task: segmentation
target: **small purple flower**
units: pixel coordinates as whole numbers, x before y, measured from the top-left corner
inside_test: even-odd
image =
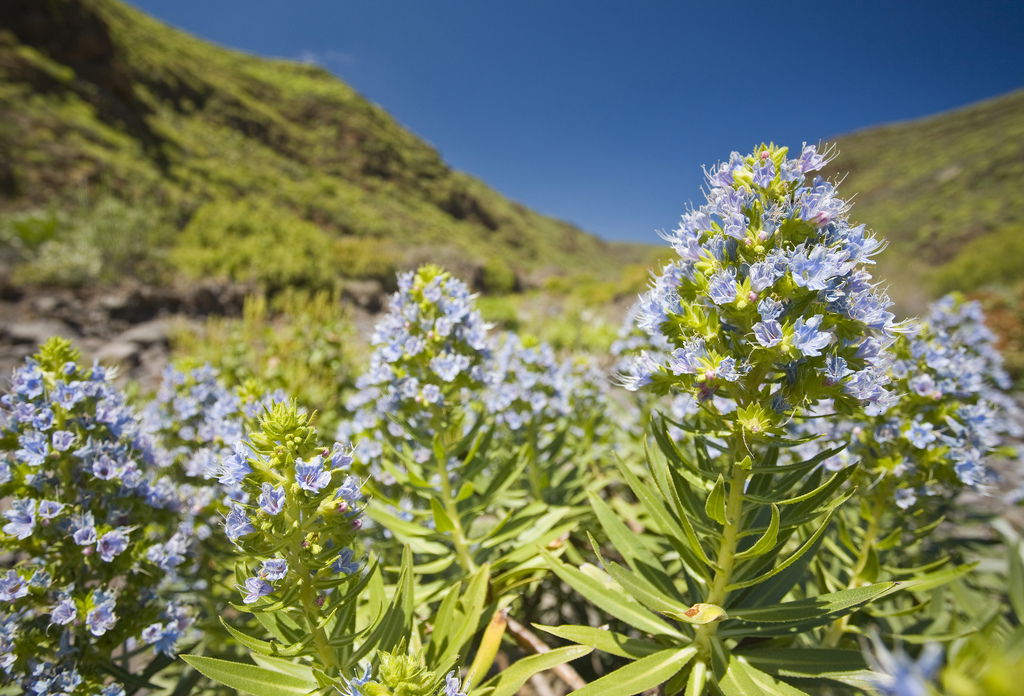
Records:
[[[243,602],[246,604],[252,604],[258,601],[262,597],[269,595],[273,592],[273,587],[265,580],[259,577],[249,577],[244,582],[244,587],[240,588],[244,593]]]
[[[56,451],[61,452],[68,450],[75,441],[76,437],[75,433],[64,430],[56,430],[52,436],[52,441],[53,447]]]
[[[47,500],[43,500],[39,501],[38,506],[37,513],[40,520],[47,521],[54,518],[62,511],[65,506],[65,504],[55,501]]]
[[[361,487],[358,479],[352,476],[347,476],[344,480],[342,484],[338,489],[336,497],[342,498],[350,507],[355,507],[361,499]]]
[[[44,433],[34,430],[28,430],[19,437],[18,442],[21,448],[15,451],[15,455],[18,459],[31,466],[35,467],[40,466],[44,462],[48,452],[48,439]]]
[[[22,577],[14,570],[9,570],[5,576],[0,577],[0,601],[9,603],[28,594],[28,585]]]
[[[341,468],[345,469],[350,468],[354,460],[353,455],[352,447],[344,446],[340,443],[335,443],[330,454],[330,469],[337,469]]]
[[[769,320],[754,324],[752,328],[756,339],[761,345],[767,348],[773,347],[781,342],[783,337],[781,324],[774,320]]]
[[[422,388],[421,395],[424,403],[429,404],[437,404],[441,399],[441,391],[438,385],[432,384],[427,384]]]
[[[91,610],[87,613],[86,620],[86,624],[90,632],[95,636],[101,636],[116,626],[117,617],[114,612],[115,602],[112,598],[106,598],[101,601]]]
[[[264,561],[259,572],[258,576],[270,581],[275,581],[284,579],[288,569],[287,561],[282,558],[275,558]]]
[[[267,482],[263,482],[261,492],[257,501],[261,509],[269,515],[274,516],[280,513],[284,506],[285,492],[282,486],[275,487]]]
[[[321,457],[315,456],[308,462],[304,462],[300,459],[296,459],[295,464],[295,479],[301,488],[312,493],[317,493],[331,482],[331,472],[324,470]]]
[[[255,528],[251,523],[244,509],[240,505],[234,504],[224,520],[225,532],[229,539],[234,541],[240,537],[255,532]]]
[[[936,440],[938,436],[934,431],[934,427],[931,423],[914,421],[906,433],[906,437],[915,448],[924,449],[930,444]]]
[[[461,689],[461,681],[457,678],[455,670],[453,670],[446,675],[444,689],[441,696],[467,696]]]
[[[794,325],[794,342],[797,349],[804,355],[808,357],[813,357],[821,355],[821,351],[832,342],[833,337],[830,332],[817,330],[823,320],[823,315],[816,315],[806,321],[802,318],[797,319]]]
[[[1,529],[4,533],[15,537],[20,540],[27,538],[32,535],[34,529],[36,516],[36,501],[28,498],[14,498],[11,503],[11,508],[2,514],[10,521]]]
[[[238,441],[234,446],[231,454],[227,455],[222,459],[219,474],[219,482],[226,486],[233,486],[241,483],[245,476],[252,471],[248,463],[248,453],[244,444]]]
[[[777,320],[781,316],[783,308],[782,303],[771,297],[765,297],[758,305],[758,311],[763,321]]]
[[[51,616],[50,623],[58,625],[66,625],[74,621],[77,617],[77,609],[73,600],[68,595],[63,595],[50,612]]]
[[[97,540],[97,549],[103,561],[110,562],[127,548],[128,542],[128,536],[122,527],[106,533]]]
[[[917,495],[913,488],[900,488],[895,493],[895,504],[902,510],[906,510],[912,507],[917,502]]]
[[[335,572],[350,575],[356,573],[359,569],[359,563],[354,560],[354,554],[352,549],[348,548],[343,548],[331,567]]]
[[[708,295],[713,302],[718,305],[724,305],[732,302],[736,299],[737,291],[737,286],[734,276],[730,273],[722,271],[713,275],[709,282],[708,291]]]

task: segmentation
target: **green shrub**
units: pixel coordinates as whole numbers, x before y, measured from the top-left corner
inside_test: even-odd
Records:
[[[112,284],[131,279],[147,282],[159,282],[166,274],[164,252],[173,234],[171,225],[148,207],[129,204],[108,196],[91,205],[81,204],[70,212],[34,211],[13,215],[0,223],[0,245],[14,266],[14,280],[18,282],[73,286],[101,283]]]
[[[324,288],[330,286],[338,274],[334,262],[334,246],[329,236],[314,224],[300,218],[292,212],[262,200],[245,199],[238,201],[217,200],[203,205],[182,232],[172,255],[173,262],[185,274],[194,277],[216,277],[224,280],[257,283],[270,289],[298,286],[309,288]]]
[[[242,318],[210,318],[200,333],[181,332],[174,342],[174,355],[183,366],[196,366],[208,363],[217,368],[227,386],[242,386],[253,380],[266,390],[282,389],[308,409],[319,411],[321,424],[335,424],[340,416],[344,399],[353,381],[358,345],[347,311],[336,293],[289,290],[268,301],[264,295],[250,296],[245,303]]]

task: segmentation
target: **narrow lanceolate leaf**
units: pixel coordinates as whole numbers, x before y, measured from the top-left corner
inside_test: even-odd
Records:
[[[242,692],[259,696],[305,696],[316,688],[315,683],[311,686],[307,680],[254,665],[195,655],[181,655],[183,660],[207,677],[219,683]]]
[[[632,662],[604,676],[582,688],[573,692],[570,696],[634,696],[664,683],[683,668],[694,656],[697,650],[694,646],[678,649],[667,649]]]
[[[751,649],[747,652],[740,652],[740,656],[755,668],[777,676],[811,679],[827,679],[855,686],[865,685],[871,673],[866,664],[862,653],[857,650],[818,648],[770,648],[766,649]]]
[[[885,582],[794,601],[768,607],[732,609],[730,616],[747,622],[766,623],[785,623],[801,621],[845,613],[851,609],[890,593],[900,588],[900,583],[892,582]]]
[[[534,624],[535,628],[572,642],[590,647],[619,657],[630,658],[638,658],[653,654],[664,649],[665,646],[648,640],[633,638],[606,629],[587,626],[570,625],[550,626]]]
[[[834,513],[834,508],[827,515],[821,526],[807,539],[803,545],[799,548],[787,559],[761,575],[752,579],[731,584],[726,589],[730,591],[756,585],[770,578],[783,571],[802,557],[815,543],[824,532],[828,526]]]
[[[276,657],[267,656],[256,653],[252,655],[252,659],[260,666],[282,674],[286,674],[309,683],[311,688],[316,687],[316,680],[313,674],[312,667]]]
[[[586,574],[575,568],[561,562],[544,549],[541,553],[554,573],[585,598],[616,618],[632,626],[648,633],[666,635],[681,639],[685,639],[682,633],[646,609],[635,600],[623,594],[621,588],[616,587],[609,576],[606,582]]]
[[[705,503],[705,511],[709,518],[723,525],[725,524],[726,515],[725,482],[721,474],[720,474]]]
[[[1019,622],[1024,622],[1024,560],[1022,560],[1021,545],[1018,541],[1010,548],[1009,569],[1009,596],[1010,602]]]
[[[778,506],[772,503],[771,508],[771,519],[768,527],[762,536],[752,546],[736,555],[737,560],[759,556],[768,552],[776,545],[780,523],[780,516]]]
[[[732,656],[730,660],[724,676],[719,682],[719,687],[725,696],[809,696],[805,692],[776,679],[752,666],[742,658]]]
[[[581,645],[575,645],[554,649],[550,651],[530,656],[520,660],[506,669],[500,672],[493,684],[494,688],[490,696],[514,696],[530,677],[538,673],[584,656],[593,651],[592,647]]]

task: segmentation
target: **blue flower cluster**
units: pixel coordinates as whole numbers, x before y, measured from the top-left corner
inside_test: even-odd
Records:
[[[302,413],[294,403],[276,403],[261,415],[258,429],[248,441],[238,443],[222,461],[221,472],[228,472],[245,494],[244,500],[234,501],[224,518],[223,529],[228,539],[244,554],[241,561],[247,576],[240,587],[244,603],[253,605],[278,590],[285,593],[301,588],[323,601],[322,593],[337,585],[337,578],[356,574],[360,565],[355,560],[352,544],[361,525],[361,482],[351,474],[352,449],[337,443],[331,449],[320,446],[309,415]]]
[[[180,496],[196,522],[196,535],[203,539],[210,535],[210,524],[234,502],[246,500],[240,484],[240,471],[230,465],[237,460],[234,454],[262,411],[287,398],[280,392],[260,396],[245,390],[229,390],[220,383],[217,371],[208,364],[184,372],[169,365],[165,372],[155,398],[143,410],[143,426],[163,447],[167,458],[158,464],[177,480]]]
[[[748,156],[736,154],[707,173],[710,188],[705,204],[684,214],[678,228],[665,236],[679,256],[654,279],[650,290],[642,297],[635,323],[645,332],[668,342],[667,352],[640,352],[622,373],[623,384],[633,390],[649,385],[657,391],[683,390],[711,408],[715,394],[734,400],[737,394],[757,391],[756,403],[771,405],[764,428],[778,429],[786,420],[824,399],[833,399],[853,409],[859,404],[882,406],[893,399],[882,364],[886,348],[904,327],[894,321],[888,297],[875,286],[866,268],[883,245],[862,227],[849,224],[847,203],[838,197],[835,186],[821,177],[807,178],[825,165],[828,157],[806,144],[798,157],[789,160],[785,147],[761,146]]]
[[[0,579],[0,665],[7,680],[34,694],[119,694],[121,686],[109,682],[99,667],[117,647],[133,641],[168,655],[192,622],[190,610],[173,599],[181,595],[176,576],[193,543],[176,486],[159,468],[168,457],[141,425],[141,420],[101,366],[79,366],[78,355],[65,340],[51,339],[13,375],[10,390],[0,400],[0,498],[6,501],[0,548],[13,564]]]
[[[856,418],[831,417],[810,420],[795,429],[802,434],[823,436],[802,448],[807,456],[827,443],[848,445],[846,449],[824,464],[834,470],[858,461],[863,484],[889,497],[904,511],[917,505],[924,495],[956,492],[962,485],[982,489],[994,479],[986,461],[1019,426],[1018,407],[1003,389],[1009,385],[992,333],[985,325],[980,305],[952,294],[932,304],[926,317],[917,323],[914,332],[899,337],[893,345],[884,366],[897,398]]]
[[[426,266],[417,271],[400,274],[398,280],[399,289],[390,299],[389,311],[377,324],[370,340],[374,348],[368,370],[355,382],[358,392],[346,405],[355,414],[352,420],[340,425],[336,438],[356,442],[360,461],[372,462],[380,456],[388,436],[400,439],[408,438],[410,432],[432,432],[448,407],[468,401],[470,393],[483,387],[486,380],[484,365],[490,354],[487,337],[489,327],[483,320],[465,283],[436,267]]]

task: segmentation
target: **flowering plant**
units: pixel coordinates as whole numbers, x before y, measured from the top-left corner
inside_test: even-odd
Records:
[[[791,421],[814,416],[824,402],[845,415],[883,410],[896,399],[886,369],[891,345],[908,327],[895,321],[887,297],[874,286],[867,268],[882,244],[863,228],[847,222],[848,207],[830,182],[806,177],[826,164],[827,157],[808,145],[792,160],[784,147],[761,146],[748,156],[734,155],[708,173],[707,203],[684,214],[680,227],[667,237],[680,257],[655,278],[637,313],[637,323],[661,349],[641,352],[629,359],[621,379],[627,388],[690,395],[700,410],[691,418],[676,424],[688,436],[672,438],[667,420],[655,417],[651,431],[662,456],[651,456],[643,475],[624,465],[619,469],[641,505],[648,543],[635,543],[635,533],[600,498],[591,500],[602,528],[621,564],[598,549],[598,564],[569,565],[549,553],[548,561],[557,576],[607,613],[646,637],[641,642],[611,630],[577,626],[546,627],[555,635],[627,658],[627,664],[574,692],[580,696],[632,694],[661,684],[666,693],[796,694],[792,678],[851,684],[866,667],[861,654],[817,655],[801,639],[866,604],[911,585],[886,581],[837,592],[821,591],[806,575],[838,506],[849,497],[840,487],[854,472],[851,466],[832,473],[820,465],[839,448],[780,462],[779,453],[802,443],[786,433]]]
[[[80,367],[78,354],[64,339],[52,338],[13,377],[11,391],[0,399],[0,497],[8,500],[0,546],[13,563],[0,580],[0,661],[6,681],[18,683],[28,693],[53,693],[114,696],[145,681],[169,663],[179,639],[187,632],[193,619],[179,582],[178,571],[189,555],[194,540],[174,484],[156,466],[167,457],[140,426],[140,420],[103,367]],[[128,661],[149,663],[134,676],[124,668]]]

